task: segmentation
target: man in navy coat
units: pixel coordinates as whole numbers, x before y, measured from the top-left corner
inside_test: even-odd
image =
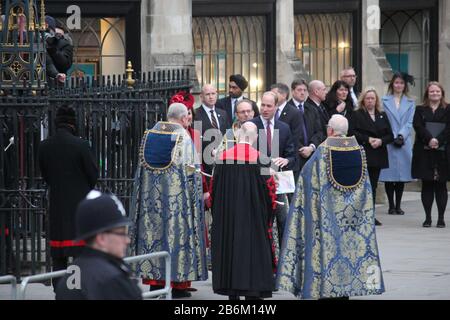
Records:
[[[271,159],[272,167],[282,170],[292,170],[295,164],[297,154],[295,151],[294,143],[289,125],[281,121],[275,119],[275,115],[277,110],[278,96],[274,93],[269,91],[264,93],[262,97],[260,110],[261,115],[250,120],[257,125],[259,138],[257,149],[265,156]],[[281,244],[285,222],[287,214],[288,204],[286,195],[277,195],[277,201],[286,203],[285,205],[277,207],[275,214],[277,220],[278,238]]]

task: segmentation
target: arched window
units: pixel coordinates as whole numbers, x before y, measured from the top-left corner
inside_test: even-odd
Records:
[[[228,77],[233,74],[242,74],[250,83],[245,93],[247,97],[257,101],[261,96],[265,87],[265,76],[266,54],[265,47],[266,29],[265,17],[254,16],[236,17],[193,17],[193,37],[196,71],[200,86],[210,83],[216,86],[220,97],[227,95],[228,89]]]
[[[322,80],[327,86],[331,86],[340,76],[340,71],[345,68],[352,65],[352,31],[353,21],[351,13],[338,13],[334,14],[303,14],[295,16],[295,41],[296,55],[302,62],[311,79],[315,79]]]
[[[74,56],[73,65],[67,74],[70,76],[96,76],[118,74],[124,74],[126,62],[125,53],[126,44],[125,37],[125,18],[85,18],[80,21],[82,21],[82,25],[80,30],[68,30],[74,45]],[[59,20],[63,25],[65,20]]]
[[[412,95],[421,98],[425,87],[429,79],[429,62],[430,28],[429,12],[426,10],[416,10],[414,11],[396,11],[382,12],[382,21],[380,33],[380,44],[383,48],[387,58],[394,72],[397,71],[407,72],[415,77],[415,86],[411,87],[411,91]]]

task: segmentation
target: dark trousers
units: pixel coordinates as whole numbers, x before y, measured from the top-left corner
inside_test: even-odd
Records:
[[[438,210],[438,219],[443,221],[445,211],[447,204],[448,198],[447,187],[446,182],[434,181],[422,181],[421,199],[425,212],[426,216],[426,220],[431,222],[431,215],[432,207],[435,197]]]
[[[368,169],[369,177],[371,184],[372,191],[373,195],[373,204],[375,208],[376,195],[376,192],[380,174],[381,169],[377,167],[369,167]]]
[[[281,195],[277,195],[277,201],[285,203],[284,204],[284,206],[278,205],[275,211],[275,219],[276,217],[278,235],[279,245],[281,251],[281,247],[283,238],[285,224],[289,208],[288,197],[284,194],[279,194]]]
[[[404,189],[404,182],[385,182],[385,188],[389,203],[389,209],[393,209],[400,210],[401,208],[401,201]],[[394,192],[395,194],[395,205],[394,202]]]

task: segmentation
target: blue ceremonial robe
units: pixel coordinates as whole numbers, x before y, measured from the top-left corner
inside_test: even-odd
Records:
[[[168,251],[171,255],[171,281],[178,282],[206,280],[208,276],[206,261],[205,224],[204,220],[202,178],[198,171],[200,167],[194,145],[187,131],[178,124],[166,122],[158,122],[154,128],[145,132],[142,142],[140,157],[140,164],[136,172],[131,209],[131,216],[134,222],[134,226],[131,230],[131,254],[136,255],[146,254],[161,251]],[[155,259],[136,263],[136,274],[144,279],[159,280],[165,280],[165,271],[163,259]]]
[[[304,167],[299,178],[293,200],[286,223],[277,277],[277,285],[279,289],[288,291],[303,299],[315,299],[329,297],[342,297],[372,295],[384,293],[384,287],[377,246],[374,221],[374,211],[370,181],[367,173],[364,150],[358,144],[354,137],[348,138],[328,138],[316,151]]]

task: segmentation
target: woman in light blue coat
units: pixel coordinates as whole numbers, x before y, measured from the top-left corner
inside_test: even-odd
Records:
[[[402,73],[395,73],[389,85],[388,94],[383,97],[383,106],[391,125],[394,137],[394,142],[387,145],[388,153],[389,167],[381,170],[380,177],[380,181],[385,182],[385,188],[389,203],[389,214],[396,214],[403,215],[404,211],[401,208],[401,201],[405,182],[410,182],[412,179],[411,173],[412,153],[412,147],[413,143],[411,135],[412,131],[412,126],[415,110],[415,101],[408,96],[409,88],[407,83],[414,84],[412,76]],[[394,192],[396,201],[394,202]]]

